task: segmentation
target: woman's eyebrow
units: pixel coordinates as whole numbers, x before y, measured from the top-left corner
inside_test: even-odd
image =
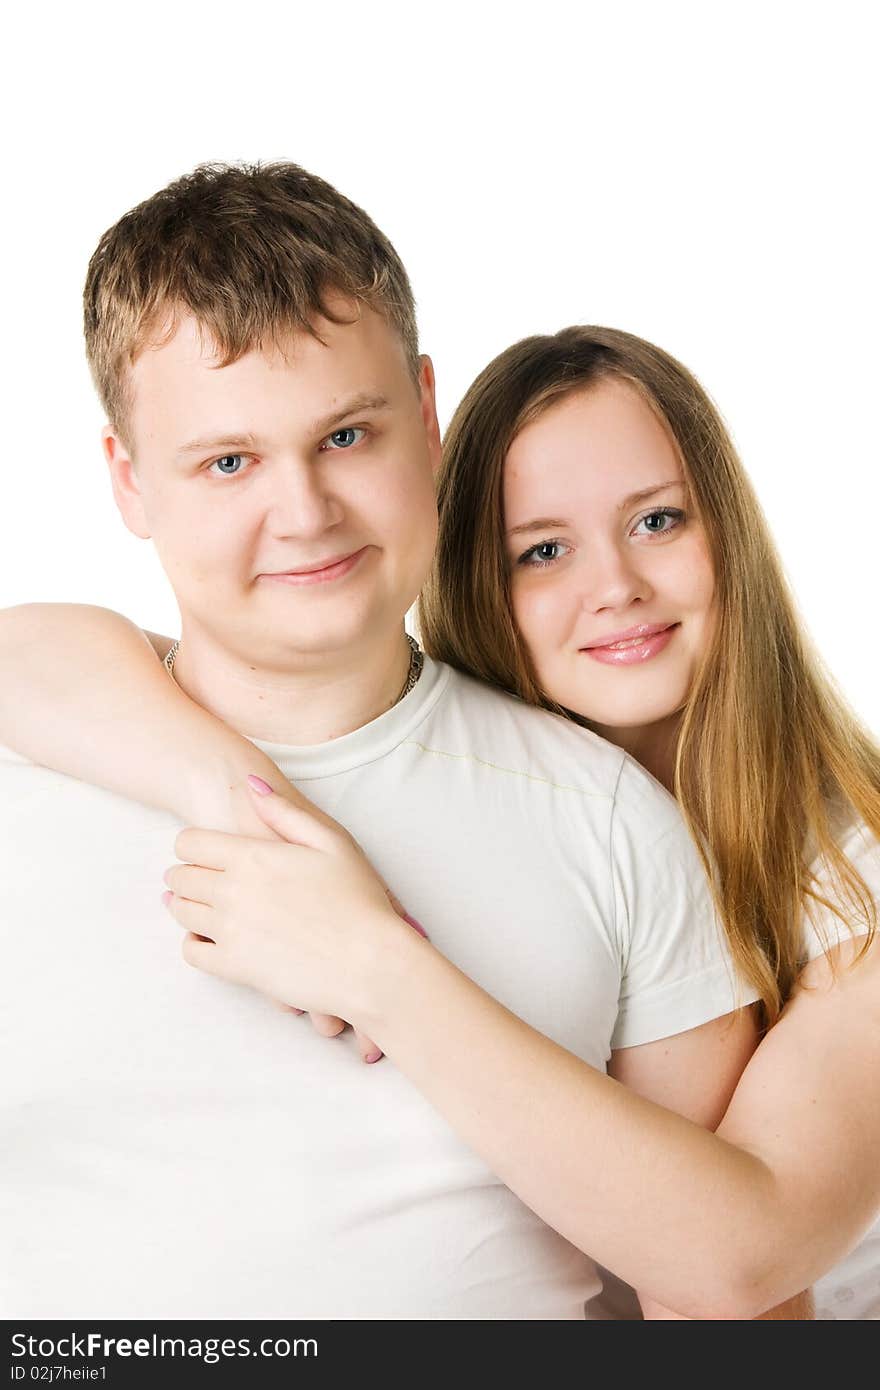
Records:
[[[570,524],[566,519],[547,517],[540,517],[508,529],[507,535],[512,536],[537,530],[554,529],[562,529]],[[652,485],[627,496],[619,505],[618,510],[622,510],[633,504],[646,499],[666,489],[677,486],[683,486],[683,481],[680,477],[668,481]]]
[[[619,505],[619,510],[623,510],[633,504],[644,500],[663,490],[676,486],[683,486],[683,481],[680,477],[666,482],[652,485],[627,496]]]
[[[559,518],[537,518],[508,529],[507,535],[512,536],[536,530],[565,528],[569,523]]]

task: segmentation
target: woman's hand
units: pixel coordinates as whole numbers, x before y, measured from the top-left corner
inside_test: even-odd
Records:
[[[424,930],[389,901],[389,892],[351,836],[327,816],[294,806],[256,777],[250,781],[255,806],[263,823],[281,839],[265,840],[195,829],[181,831],[174,850],[186,863],[170,868],[164,878],[171,892],[164,899],[175,918],[187,931],[183,955],[189,963],[219,977],[248,985],[288,1005],[346,1018],[357,1026],[381,1015],[382,982],[397,970]],[[366,1060],[377,1060],[382,1052],[364,1036],[362,1051]],[[405,933],[402,916],[416,931]]]

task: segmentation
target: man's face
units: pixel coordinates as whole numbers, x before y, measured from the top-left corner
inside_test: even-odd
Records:
[[[275,352],[252,351],[229,366],[219,368],[214,346],[192,317],[182,317],[171,340],[140,355],[132,370],[131,455],[111,429],[104,434],[116,499],[128,527],[141,537],[152,537],[179,604],[185,630],[262,668],[285,672],[345,650],[355,653],[398,626],[417,595],[430,564],[437,531],[432,471],[440,458],[431,366],[424,358],[419,385],[413,382],[399,337],[377,313],[339,301],[329,306],[354,321],[315,324],[322,342],[302,331]]]

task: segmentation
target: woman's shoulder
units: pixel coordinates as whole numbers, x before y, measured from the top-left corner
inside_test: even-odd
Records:
[[[813,855],[809,866],[812,877],[812,894],[805,906],[803,926],[803,960],[811,960],[845,942],[867,933],[862,910],[852,901],[847,885],[841,882],[837,868],[819,853]],[[880,915],[880,842],[862,818],[851,811],[833,814],[832,827],[836,844],[861,879],[873,903],[875,911]],[[843,915],[843,920],[830,905],[834,904]]]

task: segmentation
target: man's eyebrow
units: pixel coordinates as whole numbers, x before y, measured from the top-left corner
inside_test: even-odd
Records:
[[[210,453],[220,454],[239,451],[260,452],[259,439],[252,432],[191,440],[179,448],[175,457],[184,458],[193,454]],[[369,393],[359,393],[349,399],[337,410],[312,422],[311,429],[312,435],[325,435],[332,432],[339,423],[353,414],[368,411],[377,411],[388,408],[389,403],[386,397]]]
[[[220,436],[209,438],[192,440],[182,446],[177,452],[176,457],[181,458],[198,453],[212,453],[219,454],[243,451],[253,452],[257,451],[258,443],[257,437],[250,433],[236,435]]]
[[[366,393],[358,393],[342,404],[339,409],[314,421],[310,431],[314,435],[325,435],[332,432],[339,423],[354,414],[369,411],[379,411],[388,408],[389,402],[387,398],[381,395]]]

